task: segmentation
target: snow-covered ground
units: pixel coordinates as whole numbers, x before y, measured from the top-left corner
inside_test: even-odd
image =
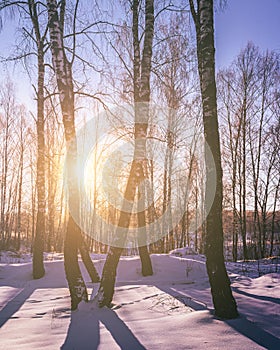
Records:
[[[82,264],[82,269],[92,301],[80,304],[79,310],[71,313],[69,308],[70,302],[64,271],[62,254],[45,254],[46,276],[39,280],[32,280],[31,272],[32,268],[30,254],[19,255],[1,252],[0,264],[0,350],[21,349],[74,349],[78,350],[97,349],[107,350],[120,349],[134,350],[141,349],[210,349],[280,349],[280,274],[276,272],[278,267],[275,261],[249,262],[250,269],[242,263],[226,263],[232,282],[232,288],[237,301],[241,316],[235,320],[225,321],[215,318],[212,313],[212,304],[204,257],[200,255],[152,255],[154,276],[142,277],[139,257],[122,257],[119,265],[114,299],[115,307],[111,309],[97,307],[94,297],[99,284],[92,284]],[[92,255],[97,269],[101,275],[105,259],[105,255]],[[263,267],[269,265],[270,269],[264,269],[268,274],[256,278]]]

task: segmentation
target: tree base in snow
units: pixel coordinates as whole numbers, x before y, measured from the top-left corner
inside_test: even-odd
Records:
[[[238,318],[239,316],[239,314],[235,306],[231,308],[227,308],[227,309],[222,311],[218,311],[214,310],[213,315],[214,313],[214,316],[220,319],[226,320]]]
[[[39,279],[43,277],[44,277],[45,273],[45,271],[44,267],[40,268],[36,267],[36,269],[33,269],[33,279]]]

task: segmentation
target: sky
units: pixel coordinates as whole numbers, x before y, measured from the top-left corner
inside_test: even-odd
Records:
[[[215,36],[216,58],[216,66],[217,70],[228,66],[239,53],[241,49],[245,47],[248,41],[251,41],[265,51],[266,49],[278,51],[280,55],[280,0],[227,0],[227,5],[223,10],[217,9],[215,13]],[[7,55],[11,49],[15,39],[14,24],[6,22],[0,36],[0,56]],[[24,73],[24,69],[22,66],[16,69],[20,71],[16,73],[20,77],[21,85],[18,89],[22,99],[31,101],[33,97],[33,91],[28,89],[29,83],[23,81]],[[10,71],[11,78],[15,73],[11,69]]]
[[[280,0],[227,0],[227,5],[225,9],[216,11],[215,16],[215,35],[216,57],[216,64],[217,68],[222,68],[228,66],[239,53],[241,49],[245,47],[248,41],[251,41],[264,50],[268,49],[277,51],[280,55]]]

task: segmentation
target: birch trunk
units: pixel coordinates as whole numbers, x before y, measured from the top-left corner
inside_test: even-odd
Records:
[[[95,271],[93,264],[84,247],[80,229],[71,215],[71,212],[79,213],[80,207],[80,200],[79,187],[77,175],[77,144],[75,128],[74,101],[74,94],[72,74],[72,67],[65,54],[63,39],[63,29],[65,6],[65,1],[61,1],[61,18],[59,18],[58,11],[58,5],[56,0],[47,0],[48,16],[48,21],[50,37],[52,60],[57,82],[64,127],[66,143],[67,155],[66,163],[67,175],[66,181],[68,189],[68,203],[70,210],[66,231],[64,247],[64,264],[71,297],[71,306],[72,310],[76,309],[80,301],[88,301],[87,291],[80,269],[78,262],[78,247],[80,247],[83,260],[91,276],[92,276],[92,267]]]
[[[123,227],[128,231],[136,191],[144,179],[144,169],[143,165],[146,158],[146,143],[150,95],[150,81],[152,50],[152,46],[154,31],[154,5],[153,0],[146,0],[145,5],[145,32],[142,59],[140,57],[140,48],[138,31],[139,25],[138,21],[139,11],[139,0],[134,0],[132,5],[133,17],[133,34],[134,64],[133,68],[134,72],[134,94],[135,112],[134,135],[135,139],[134,154],[134,159],[131,168],[124,196],[127,201],[123,206],[116,231],[116,247],[110,247],[104,267],[98,295],[99,307],[110,306],[113,297],[117,266],[121,255],[122,250],[121,246],[124,246],[126,237],[123,233]],[[142,264],[142,275],[147,276],[153,274],[152,266],[147,246],[143,244],[145,237],[138,237],[139,251]],[[146,222],[145,213],[142,211],[138,213],[138,225],[145,229]]]
[[[206,219],[206,263],[211,289],[212,297],[216,315],[223,318],[233,318],[238,317],[237,306],[230,287],[230,283],[224,263],[223,248],[222,206],[222,173],[217,111],[216,86],[215,76],[214,41],[213,8],[213,0],[197,0],[197,9],[196,11],[192,0],[190,0],[191,11],[196,26],[198,63],[203,109],[203,119],[205,140],[209,147],[209,150],[205,149],[206,177],[206,190],[205,199],[206,211],[208,215]],[[216,187],[216,191],[213,203],[211,206],[211,188]],[[213,175],[216,171],[216,183],[213,183]],[[214,165],[211,159],[211,152],[214,160]]]
[[[37,49],[38,47],[38,80],[37,103],[37,176],[36,180],[37,192],[37,213],[33,253],[33,278],[38,279],[44,276],[45,272],[43,260],[44,243],[45,235],[45,186],[45,138],[44,131],[45,133],[44,112],[44,76],[45,74],[44,61],[43,44],[38,37]]]

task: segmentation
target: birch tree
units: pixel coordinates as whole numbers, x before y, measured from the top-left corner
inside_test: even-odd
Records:
[[[133,0],[132,7],[133,49],[134,53],[133,66],[133,74],[134,100],[135,106],[134,111],[135,115],[134,130],[134,155],[124,195],[124,201],[117,228],[115,233],[116,239],[113,246],[110,247],[104,267],[100,286],[98,294],[98,302],[100,307],[106,306],[110,307],[114,292],[114,287],[116,276],[116,270],[126,238],[123,229],[128,230],[135,196],[145,178],[144,174],[145,170],[146,148],[146,141],[148,125],[148,120],[150,96],[150,82],[152,51],[152,47],[154,32],[154,4],[153,0],[145,0],[145,19],[144,42],[141,56],[139,34],[139,10],[140,2],[137,0]],[[142,266],[142,275],[147,276],[153,274],[151,263],[144,240],[138,237],[138,241]],[[138,227],[143,227],[145,230],[146,221],[144,211],[139,211],[138,215]]]
[[[32,22],[34,33],[34,40],[36,44],[37,52],[37,120],[36,124],[37,130],[37,178],[36,182],[37,190],[37,203],[38,203],[36,224],[34,245],[33,248],[33,277],[36,279],[43,277],[45,273],[43,261],[43,257],[45,234],[45,213],[46,209],[45,194],[45,128],[44,101],[45,69],[44,57],[46,50],[46,27],[43,31],[40,25],[38,15],[38,7],[42,7],[39,3],[33,0],[28,0],[29,15]]]
[[[88,254],[82,238],[80,229],[73,218],[72,213],[79,215],[80,207],[80,201],[79,186],[77,174],[77,143],[75,127],[75,107],[74,90],[72,72],[72,66],[73,60],[70,61],[67,57],[64,45],[64,18],[66,6],[66,1],[61,1],[59,5],[56,0],[47,0],[48,22],[53,66],[55,73],[58,88],[64,128],[67,152],[66,167],[67,174],[66,179],[68,194],[69,217],[67,224],[65,241],[64,246],[64,259],[65,270],[70,292],[71,300],[71,307],[74,311],[78,306],[79,302],[88,300],[87,290],[82,276],[78,262],[78,249],[79,247],[84,262],[93,280],[96,281],[99,279]]]
[[[222,173],[217,111],[216,84],[215,78],[214,37],[213,10],[213,0],[197,0],[196,8],[193,0],[189,0],[192,16],[195,24],[197,47],[198,68],[200,79],[200,85],[203,109],[203,120],[205,141],[209,148],[205,150],[206,176],[206,186],[205,201],[207,217],[206,220],[206,245],[205,249],[206,257],[206,265],[210,283],[213,302],[216,315],[223,318],[233,318],[238,317],[237,306],[230,287],[230,283],[224,263],[223,246],[222,205]],[[212,196],[211,191],[213,187],[216,189],[212,205],[210,196]],[[216,171],[216,179],[213,181],[213,175]],[[211,158],[212,153],[213,161]]]
[[[29,56],[34,54],[37,59],[37,82],[35,90],[36,90],[37,108],[36,122],[37,134],[37,169],[36,176],[37,198],[37,213],[35,235],[33,250],[33,276],[35,279],[43,277],[45,273],[43,261],[43,256],[45,233],[45,213],[46,209],[45,194],[45,150],[44,105],[45,64],[44,59],[47,45],[46,42],[47,26],[43,27],[40,22],[39,14],[40,14],[43,6],[39,1],[29,0],[20,2],[7,0],[0,5],[0,10],[7,10],[11,8],[16,8],[20,16],[22,15],[27,16],[28,20],[32,23],[31,30],[25,27],[25,22],[22,29],[23,33],[30,38],[29,52],[21,52],[7,60],[20,60],[25,59]],[[35,45],[35,50],[33,53],[32,51],[33,42]]]

